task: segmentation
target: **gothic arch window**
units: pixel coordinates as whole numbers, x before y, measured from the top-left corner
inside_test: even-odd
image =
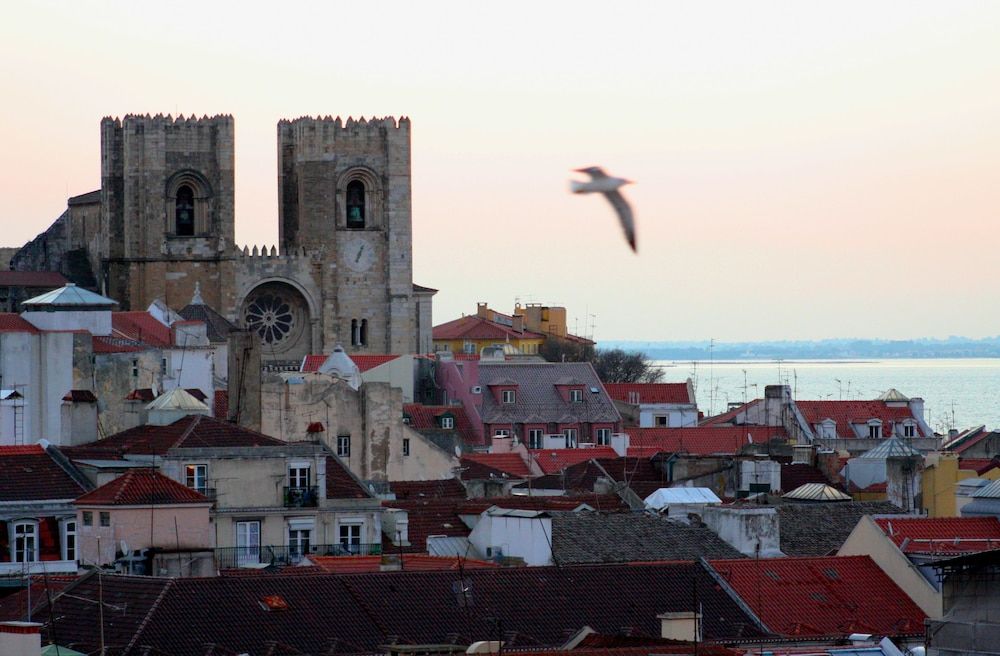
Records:
[[[365,206],[366,194],[365,184],[360,180],[356,179],[348,183],[346,190],[346,227],[349,229],[361,229],[365,228],[365,220],[366,208]]]
[[[193,236],[195,233],[195,218],[194,193],[191,187],[187,184],[183,184],[178,188],[175,200],[175,234],[179,236]]]

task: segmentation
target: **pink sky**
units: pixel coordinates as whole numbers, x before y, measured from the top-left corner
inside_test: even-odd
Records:
[[[130,113],[232,113],[236,120],[237,240],[251,245],[277,242],[276,121],[303,115],[408,115],[413,121],[414,250],[415,282],[442,290],[435,299],[436,323],[475,311],[476,300],[509,311],[515,298],[566,305],[581,330],[592,313],[598,339],[781,339],[859,336],[889,338],[1000,334],[1000,309],[991,265],[1000,242],[996,217],[1000,203],[1000,3],[978,2],[490,3],[199,3],[15,3],[0,22],[0,175],[4,181],[3,245],[18,245],[45,229],[64,209],[66,197],[98,188],[100,117]],[[603,199],[568,194],[569,169],[594,163],[638,182],[627,190],[637,215],[640,255],[631,255]]]

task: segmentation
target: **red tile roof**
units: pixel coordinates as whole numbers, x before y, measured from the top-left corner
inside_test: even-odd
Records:
[[[359,371],[363,373],[381,365],[399,358],[399,354],[379,354],[373,355],[358,354],[348,356],[358,366]],[[319,354],[305,355],[299,371],[306,373],[316,372],[319,368],[327,359],[329,355]]]
[[[78,483],[48,455],[40,445],[28,446],[0,446],[0,502],[20,502],[75,498],[87,490]]]
[[[326,495],[328,499],[342,499],[346,498],[363,499],[371,498],[371,496],[338,459],[328,455],[326,466]]]
[[[113,336],[135,341],[154,347],[164,347],[172,345],[172,341],[170,328],[162,323],[149,313],[144,311],[124,311],[112,313],[112,324]]]
[[[47,600],[48,595],[54,596],[75,580],[76,576],[62,576],[48,575],[33,578],[29,586],[0,599],[0,622],[9,621],[20,621],[26,619],[30,601],[32,613]]]
[[[659,452],[672,453],[676,452],[696,455],[733,454],[740,452],[743,447],[755,443],[766,443],[774,438],[785,439],[786,431],[780,427],[752,426],[707,426],[686,428],[627,428],[623,429],[629,436],[629,456],[653,455]]]
[[[530,454],[546,475],[558,472],[567,467],[594,458],[615,458],[619,456],[612,447],[603,446],[601,447],[573,449],[541,449],[531,450]]]
[[[76,403],[94,403],[98,400],[92,391],[88,390],[74,390],[70,390],[61,400]]]
[[[461,466],[466,469],[462,476],[463,480],[469,480],[473,478],[489,478],[490,470],[501,473],[513,478],[529,478],[533,476],[529,467],[518,453],[468,453],[461,458]]]
[[[144,425],[132,428],[95,442],[71,447],[61,447],[61,451],[71,458],[119,457],[126,454],[162,455],[171,448],[192,447],[227,447],[282,446],[285,442],[220,419],[199,415],[190,415],[165,426]]]
[[[604,386],[610,396],[614,400],[631,404],[689,404],[694,403],[694,399],[690,397],[687,383],[605,383]]]
[[[142,506],[184,504],[212,503],[207,497],[151,469],[142,468],[130,470],[106,484],[76,499],[75,504],[83,506],[100,505]]]
[[[19,314],[13,313],[0,313],[0,333],[15,332],[21,332],[35,334],[41,333],[36,327],[24,319]]]
[[[789,492],[796,489],[802,485],[810,483],[820,483],[826,485],[830,485],[831,481],[817,468],[812,465],[801,463],[795,464],[783,464],[780,471],[781,483],[781,490],[785,492]]]
[[[471,531],[459,516],[458,508],[461,500],[455,499],[410,499],[406,500],[387,500],[382,502],[383,507],[407,510],[408,520],[408,539],[411,546],[405,547],[391,546],[391,542],[384,544],[384,550],[388,552],[427,552],[426,542],[428,535],[442,535],[452,537],[467,537]]]
[[[463,406],[453,406],[410,404],[403,404],[404,417],[409,417],[409,426],[419,432],[431,432],[436,433],[452,431],[459,436],[464,443],[470,445],[484,445],[485,441],[474,429],[467,415]],[[447,429],[441,428],[439,418],[446,413],[454,416],[454,429]]]
[[[975,553],[1000,548],[1000,522],[996,517],[920,518],[892,518],[875,518],[876,523],[905,554],[952,554]]]
[[[795,401],[807,423],[813,426],[828,418],[835,422],[838,436],[854,438],[855,434],[849,424],[863,424],[872,419],[878,419],[883,423],[883,435],[892,435],[891,426],[907,419],[914,419],[913,413],[908,406],[898,407],[890,407],[886,402],[878,400],[862,401]]]
[[[385,556],[310,556],[309,560],[326,573],[348,574],[381,572]],[[459,558],[447,557],[413,553],[400,555],[397,559],[390,559],[392,568],[406,571],[443,571],[459,569]],[[492,562],[473,559],[461,559],[461,569],[480,569],[497,567],[498,565]],[[391,551],[386,554],[392,556]]]
[[[516,331],[511,327],[474,315],[470,315],[433,327],[433,340],[452,340],[463,339],[478,340],[491,339],[504,340],[508,338],[513,339],[544,339],[545,335],[525,330],[520,332]]]
[[[391,481],[389,485],[397,499],[442,498],[466,499],[467,495],[466,490],[461,481],[455,478],[450,479],[423,481]]]
[[[734,589],[771,630],[788,637],[803,636],[845,637],[853,633],[870,633],[885,636],[923,635],[925,614],[868,556],[847,557],[789,558],[759,560],[731,560],[711,561],[711,565]]]
[[[0,270],[0,286],[9,287],[45,287],[53,289],[64,286],[68,281],[61,273],[53,271],[22,271]]]

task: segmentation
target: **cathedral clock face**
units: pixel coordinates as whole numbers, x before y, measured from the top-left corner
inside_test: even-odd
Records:
[[[369,270],[373,264],[375,259],[374,249],[371,243],[363,238],[357,237],[347,241],[342,248],[341,258],[344,263],[352,270],[358,272],[364,272]]]

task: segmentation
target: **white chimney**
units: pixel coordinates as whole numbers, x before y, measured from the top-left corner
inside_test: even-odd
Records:
[[[38,623],[28,622],[9,621],[0,623],[0,653],[4,656],[38,656],[41,651],[40,629],[42,625]]]
[[[701,641],[701,614],[693,611],[681,611],[679,612],[669,612],[658,614],[657,618],[661,620],[661,638],[691,642]]]

